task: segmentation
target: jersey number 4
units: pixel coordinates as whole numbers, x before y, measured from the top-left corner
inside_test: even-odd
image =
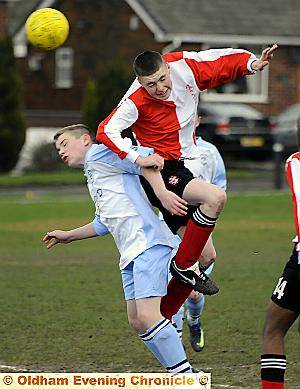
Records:
[[[278,282],[273,293],[273,295],[276,295],[277,293],[277,298],[280,299],[282,298],[284,294],[284,290],[287,284],[287,282],[285,279],[283,282],[283,277],[280,277]]]

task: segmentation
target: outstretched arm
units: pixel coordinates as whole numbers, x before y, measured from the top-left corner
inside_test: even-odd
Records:
[[[52,248],[55,245],[59,243],[66,244],[76,240],[80,240],[98,236],[94,228],[93,222],[83,226],[75,229],[66,231],[60,230],[54,230],[50,232],[47,232],[43,239],[43,241],[48,249]]]
[[[269,63],[273,56],[275,51],[277,50],[278,46],[277,44],[274,44],[270,47],[268,47],[262,51],[261,57],[259,59],[252,62],[251,66],[254,71],[260,70],[261,72],[267,65],[268,67]]]
[[[165,184],[159,171],[152,168],[142,168],[141,170],[142,174],[146,179],[152,187],[157,197],[161,202],[165,209],[167,209],[172,215],[185,216],[187,212],[187,202],[178,196],[174,193],[166,189]]]

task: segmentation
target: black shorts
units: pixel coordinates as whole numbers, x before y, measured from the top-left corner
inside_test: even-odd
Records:
[[[166,188],[181,197],[187,184],[194,178],[193,174],[185,167],[183,161],[172,160],[170,161],[166,160],[164,163],[164,167],[161,173],[163,179],[165,183]],[[144,177],[140,176],[140,180],[143,187],[147,195],[149,200],[153,206],[157,207],[162,213],[165,221],[173,233],[177,233],[178,229],[182,226],[186,226],[187,223],[193,213],[197,208],[196,206],[188,206],[188,212],[186,216],[180,216],[172,215],[163,207],[161,203],[156,196],[151,186]]]
[[[278,282],[273,292],[271,299],[274,303],[281,307],[300,313],[300,265],[298,262],[298,256],[300,253],[294,249],[289,261],[288,261]]]

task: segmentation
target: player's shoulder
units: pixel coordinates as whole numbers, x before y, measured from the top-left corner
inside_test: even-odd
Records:
[[[93,144],[89,149],[86,154],[85,159],[85,163],[95,162],[101,160],[104,156],[110,152],[110,148],[109,150],[105,145],[101,144]]]
[[[163,54],[163,57],[165,61],[169,63],[170,62],[175,62],[183,59],[184,55],[184,52],[180,51],[181,52],[174,52]]]
[[[146,103],[149,96],[145,89],[140,84],[136,78],[135,80],[130,88],[124,97],[126,98],[122,100],[128,100],[130,101],[138,108],[145,104]]]
[[[289,156],[287,160],[286,159],[286,163],[288,163],[292,161],[293,160],[300,160],[300,151],[299,151],[297,152],[296,152]]]

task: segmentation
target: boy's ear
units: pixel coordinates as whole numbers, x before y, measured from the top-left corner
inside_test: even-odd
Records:
[[[83,134],[82,137],[84,145],[84,146],[88,146],[91,142],[91,138],[89,134]]]

